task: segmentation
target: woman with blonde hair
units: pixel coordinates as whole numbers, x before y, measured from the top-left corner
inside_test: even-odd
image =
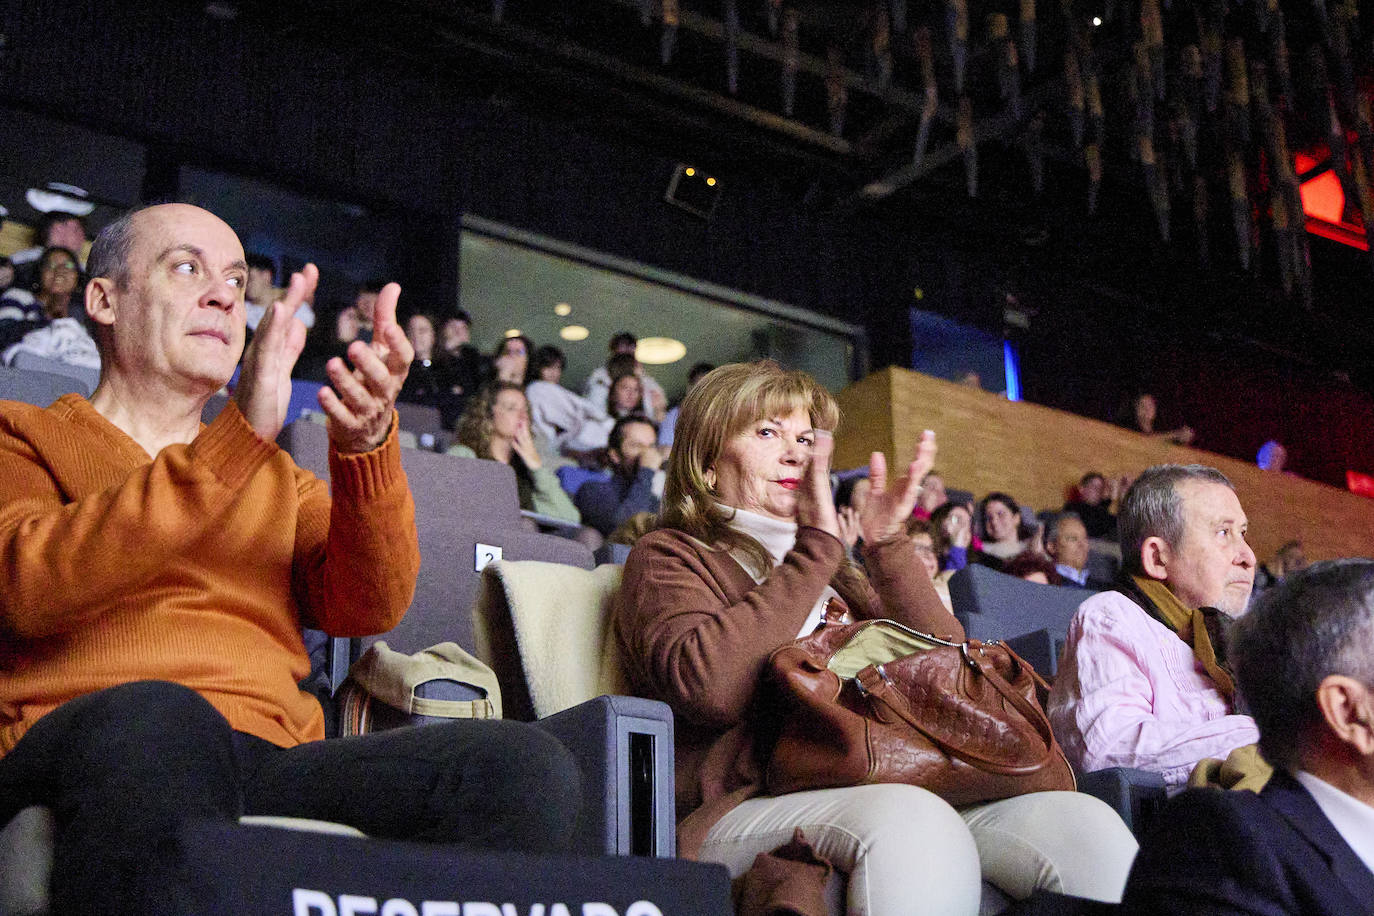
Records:
[[[940,797],[912,785],[874,784],[764,796],[748,717],[765,660],[774,649],[828,621],[889,617],[913,628],[956,640],[964,638],[961,625],[942,605],[905,532],[922,476],[935,461],[935,434],[926,432],[902,477],[889,482],[883,455],[874,453],[870,465],[871,493],[859,517],[869,578],[847,560],[829,484],[829,463],[839,411],[833,398],[809,376],[766,362],[721,366],[699,381],[682,403],[658,528],[640,538],[627,561],[615,609],[616,632],[624,669],[637,693],[667,702],[674,711],[680,846],[685,853],[726,865],[734,876],[749,869],[756,855],[787,843],[799,827],[818,853],[847,875],[847,914],[977,913],[983,877],[1014,898],[1025,898],[1038,888],[1112,901],[1119,900],[1136,844],[1117,814],[1096,799],[1070,792],[1036,793],[956,810]]]

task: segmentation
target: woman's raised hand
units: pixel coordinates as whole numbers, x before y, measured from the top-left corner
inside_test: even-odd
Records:
[[[830,476],[830,466],[834,443],[833,435],[827,431],[814,429],[811,453],[798,492],[796,518],[798,525],[817,528],[842,540],[842,534],[831,491]]]
[[[527,420],[521,424],[512,441],[512,448],[520,457],[529,470],[539,470],[542,466],[542,461],[534,441],[530,425]]]
[[[860,524],[865,544],[877,544],[905,532],[907,522],[911,515],[921,488],[921,481],[934,465],[937,449],[934,431],[926,430],[917,446],[915,459],[910,463],[905,474],[888,485],[885,455],[879,451],[871,454],[869,478],[871,487],[869,497],[860,516]]]

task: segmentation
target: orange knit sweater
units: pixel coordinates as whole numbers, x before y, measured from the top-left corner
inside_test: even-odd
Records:
[[[65,396],[46,409],[0,401],[0,554],[5,586],[0,592],[0,754],[8,751],[38,718],[70,698],[129,681],[158,678],[195,688],[236,728],[284,747],[324,737],[320,704],[295,686],[309,669],[299,629],[307,625],[347,637],[389,630],[401,619],[413,595],[419,559],[414,510],[394,431],[385,445],[363,455],[329,455],[334,494],[274,444],[259,438],[232,403],[189,444],[166,447],[154,459],[78,395]]]

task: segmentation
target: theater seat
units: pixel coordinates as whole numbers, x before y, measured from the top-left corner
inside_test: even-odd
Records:
[[[0,366],[0,399],[17,401],[40,407],[47,407],[64,394],[75,393],[88,396],[92,391],[84,382],[69,375],[58,374]]]
[[[14,368],[26,371],[36,371],[70,378],[80,382],[85,394],[93,392],[99,380],[100,369],[76,366],[21,350],[16,353],[11,364]]]
[[[1045,670],[1036,664],[1037,670],[1049,680],[1056,673],[1059,655],[1066,637],[1068,625],[1079,605],[1095,592],[1074,587],[1052,586],[1029,582],[977,564],[971,564],[950,577],[949,588],[955,616],[964,627],[968,638],[982,640],[1011,639],[1045,629],[1054,645],[1049,657],[1051,666]]]
[[[673,721],[670,709],[662,702],[628,696],[611,628],[613,598],[620,581],[621,566],[605,565],[589,570],[553,563],[501,560],[485,568],[473,610],[474,653],[494,669],[500,683],[504,717],[534,721],[560,738],[581,760],[605,760],[605,766],[583,769],[588,811],[601,813],[579,826],[579,850],[672,857],[675,849]]]

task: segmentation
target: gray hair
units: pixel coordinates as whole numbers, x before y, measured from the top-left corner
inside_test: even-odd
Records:
[[[1229,645],[1239,690],[1260,730],[1260,751],[1270,763],[1293,770],[1300,765],[1304,733],[1322,720],[1315,693],[1324,678],[1337,674],[1353,677],[1374,689],[1374,561],[1367,559],[1343,559],[1319,563],[1287,577],[1260,595],[1251,611],[1237,622]]]
[[[1043,540],[1046,544],[1052,543],[1057,536],[1059,528],[1067,521],[1076,521],[1083,525],[1082,519],[1078,513],[1071,511],[1062,511],[1051,515],[1045,525]]]
[[[1172,548],[1177,548],[1182,539],[1185,525],[1182,502],[1178,492],[1179,484],[1188,481],[1220,484],[1234,490],[1231,481],[1218,469],[1198,464],[1184,465],[1168,464],[1149,467],[1137,478],[1123,498],[1118,515],[1118,530],[1124,569],[1132,574],[1141,574],[1141,552],[1144,541],[1150,537],[1160,537]]]
[[[113,280],[118,288],[126,288],[130,278],[129,260],[134,241],[133,218],[148,207],[144,206],[129,211],[104,227],[92,243],[87,264],[87,273],[90,278],[104,277]]]

